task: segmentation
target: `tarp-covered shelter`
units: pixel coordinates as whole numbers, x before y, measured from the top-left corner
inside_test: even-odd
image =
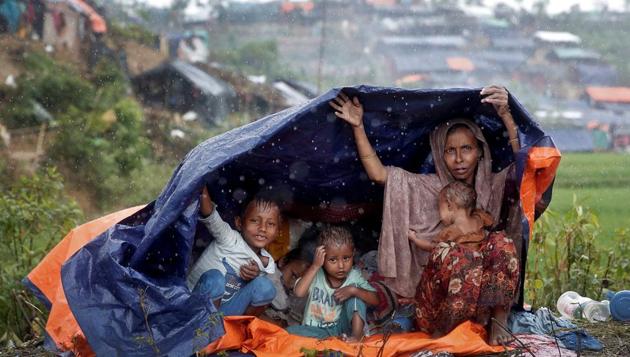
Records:
[[[89,33],[102,34],[107,31],[107,24],[103,17],[98,14],[91,6],[80,0],[48,0],[46,3],[46,10],[44,14],[43,33],[43,41],[47,44],[66,49],[71,53],[80,53],[80,49],[87,51],[86,47],[82,47]]]
[[[277,355],[298,356],[300,347],[340,350],[349,355],[378,355],[384,337],[376,334],[362,343],[347,344],[335,339],[321,341],[289,335],[282,329],[251,318],[218,319],[212,303],[190,293],[184,282],[194,242],[202,233],[197,230],[198,198],[203,185],[207,186],[224,219],[229,222],[242,201],[262,188],[273,189],[285,195],[288,215],[330,222],[365,219],[380,222],[383,189],[369,181],[358,159],[350,127],[335,116],[328,103],[340,90],[334,89],[300,106],[290,108],[207,140],[188,153],[156,200],[144,207],[116,213],[74,229],[29,275],[25,282],[52,309],[45,328],[57,348],[83,355],[159,355],[180,356],[192,354],[217,338],[225,329],[226,335],[208,347],[208,351],[226,348],[235,348],[265,356]],[[494,171],[516,160],[523,214],[522,220],[524,239],[529,238],[534,221],[550,200],[551,187],[560,156],[553,143],[515,98],[510,97],[511,110],[518,127],[522,149],[515,157],[509,148],[503,126],[491,107],[480,104],[479,89],[409,90],[360,86],[343,89],[349,96],[358,96],[364,105],[366,131],[384,164],[399,166],[414,172],[434,172],[429,155],[429,133],[441,122],[460,116],[472,117],[479,123],[492,150]],[[422,349],[441,349],[461,354],[479,354],[498,351],[482,342],[483,328],[468,323],[460,325],[461,330],[443,340],[432,340],[419,333],[392,336],[383,348],[386,355]]]
[[[234,111],[236,103],[236,93],[232,85],[212,76],[191,64],[178,60],[166,63],[134,77],[132,81],[135,91],[145,103],[160,105],[172,110],[182,113],[193,111],[200,115],[209,124],[216,124],[225,119],[228,114]]]

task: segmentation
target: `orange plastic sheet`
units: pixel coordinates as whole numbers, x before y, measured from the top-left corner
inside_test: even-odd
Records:
[[[226,335],[207,347],[203,352],[212,353],[227,350],[237,350],[254,353],[258,357],[281,356],[286,357],[303,355],[302,349],[322,351],[327,349],[341,352],[346,356],[406,356],[413,352],[422,350],[443,351],[462,356],[479,355],[504,351],[503,346],[490,346],[484,340],[486,332],[482,326],[471,322],[466,322],[460,325],[449,334],[439,339],[431,339],[428,335],[421,333],[392,334],[385,342],[383,335],[374,335],[359,343],[346,343],[336,338],[331,338],[323,340],[292,335],[280,327],[253,317],[239,316],[229,316],[224,318],[224,324]]]
[[[68,305],[62,285],[61,278],[61,266],[77,251],[110,227],[127,217],[140,210],[143,206],[138,206],[116,212],[89,222],[75,228],[68,233],[29,274],[26,278],[42,292],[51,303],[51,308],[46,326],[46,331],[55,342],[60,350],[73,352],[78,356],[90,356],[94,355]]]
[[[89,18],[92,30],[97,33],[105,33],[107,30],[107,25],[105,19],[101,16],[89,5],[82,0],[72,0],[72,3],[77,7]]]
[[[527,162],[523,174],[520,191],[521,202],[524,214],[529,223],[530,238],[533,231],[535,214],[535,207],[537,202],[539,202],[542,196],[552,183],[558,166],[560,162],[561,155],[558,149],[551,147],[532,147],[528,152]]]
[[[485,330],[479,325],[467,322],[459,326],[448,335],[438,339],[431,339],[424,333],[411,333],[391,335],[385,342],[382,335],[371,336],[361,343],[349,344],[335,338],[320,340],[288,334],[284,329],[253,317],[231,316],[224,319],[226,335],[203,350],[208,353],[226,350],[237,350],[252,352],[258,356],[302,356],[302,348],[322,351],[326,349],[340,351],[349,356],[377,356],[382,349],[381,356],[404,356],[419,350],[447,351],[457,355],[476,355],[502,351],[503,347],[489,346],[484,342]],[[110,227],[127,217],[140,210],[142,205],[110,214],[75,228],[52,250],[28,276],[29,280],[45,295],[52,305],[46,327],[47,332],[61,351],[71,351],[77,356],[90,356],[94,355],[68,305],[61,282],[61,265],[79,249]]]

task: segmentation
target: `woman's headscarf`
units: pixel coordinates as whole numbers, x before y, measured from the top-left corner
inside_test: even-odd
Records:
[[[428,257],[428,253],[411,244],[407,237],[408,230],[412,229],[420,239],[432,240],[443,227],[440,222],[438,207],[438,196],[442,187],[454,180],[444,161],[444,150],[449,129],[458,124],[464,125],[470,129],[478,141],[483,154],[477,165],[475,180],[475,188],[478,196],[477,207],[488,211],[496,222],[499,218],[501,207],[507,170],[492,174],[492,165],[489,147],[479,127],[469,119],[454,119],[442,124],[431,133],[430,142],[436,174],[415,174],[396,167],[387,167],[388,173],[384,196],[382,229],[379,244],[379,272],[385,278],[388,285],[401,296],[413,297],[423,269]]]

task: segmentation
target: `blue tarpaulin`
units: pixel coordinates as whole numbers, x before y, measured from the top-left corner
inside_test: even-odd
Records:
[[[189,355],[223,333],[211,303],[190,294],[185,279],[197,230],[198,197],[203,185],[207,185],[225,220],[229,222],[242,202],[261,189],[277,190],[288,203],[295,216],[305,212],[321,213],[322,220],[336,221],[341,218],[325,213],[340,207],[379,207],[375,211],[363,210],[348,213],[352,216],[372,215],[379,222],[383,189],[369,180],[358,158],[350,126],[336,117],[327,103],[338,94],[339,89],[334,89],[300,106],[291,108],[206,140],[186,155],[157,199],[139,212],[114,226],[83,247],[63,265],[61,273],[64,291],[71,310],[96,355],[122,355],[129,356],[155,354],[176,356]],[[364,105],[366,132],[384,164],[398,166],[414,172],[433,172],[429,151],[429,133],[440,123],[454,117],[473,117],[480,126],[491,148],[494,170],[499,170],[516,159],[507,142],[506,130],[491,106],[480,104],[480,89],[412,90],[359,86],[342,89],[350,96],[357,96]],[[554,146],[515,97],[510,96],[510,104],[523,148],[516,158],[518,171],[522,176],[526,166],[528,150],[537,146]]]

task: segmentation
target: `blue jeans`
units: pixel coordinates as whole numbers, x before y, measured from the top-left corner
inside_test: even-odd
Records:
[[[221,304],[218,310],[227,316],[237,315],[241,315],[246,311],[249,306],[257,307],[270,304],[277,292],[270,279],[260,276],[248,282],[244,281],[240,276],[236,275],[233,269],[230,267],[225,276],[218,269],[212,269],[205,272],[200,278],[193,290],[193,293],[205,296],[213,301],[221,299]]]
[[[340,336],[343,334],[350,335],[352,332],[352,326],[351,322],[355,312],[359,314],[364,323],[364,328],[366,323],[366,305],[364,301],[356,297],[352,297],[343,303],[342,310],[339,319],[335,325],[327,328],[303,325],[295,325],[287,327],[287,331],[292,334],[308,337],[323,339],[332,336]]]

